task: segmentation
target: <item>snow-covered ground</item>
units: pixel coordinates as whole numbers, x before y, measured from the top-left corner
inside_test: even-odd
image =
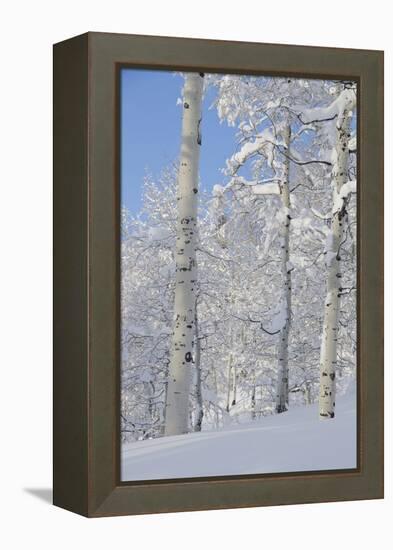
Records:
[[[209,431],[136,442],[122,445],[122,481],[249,474],[258,473],[271,473],[356,468],[356,393],[353,388],[346,395],[337,399],[336,418],[332,420],[318,420],[317,405],[313,405],[294,408],[283,414],[266,417],[248,424],[233,425],[220,431]]]

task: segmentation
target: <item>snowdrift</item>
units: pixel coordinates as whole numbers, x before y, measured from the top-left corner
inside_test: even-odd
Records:
[[[122,446],[122,481],[177,478],[251,474],[256,473],[272,473],[356,468],[356,393],[353,388],[348,393],[337,400],[336,418],[332,420],[318,420],[317,405],[297,407],[285,413],[262,418],[248,424],[233,425],[220,431],[205,431],[179,436],[173,436],[152,440],[133,442]]]

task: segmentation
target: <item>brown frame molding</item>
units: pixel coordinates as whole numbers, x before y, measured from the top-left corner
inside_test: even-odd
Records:
[[[383,52],[377,51],[278,45],[99,33],[89,33],[54,45],[54,504],[89,517],[331,501],[383,498]],[[358,82],[360,94],[358,160],[360,184],[358,194],[358,280],[361,291],[358,296],[358,427],[358,468],[353,470],[149,481],[124,483],[119,480],[119,273],[119,126],[118,75],[122,66],[171,70],[180,69],[233,73],[302,76],[318,78],[351,78]]]

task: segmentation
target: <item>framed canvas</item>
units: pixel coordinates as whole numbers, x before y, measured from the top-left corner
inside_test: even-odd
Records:
[[[54,45],[54,504],[87,517],[383,498],[383,52],[373,51],[98,33],[88,33]]]

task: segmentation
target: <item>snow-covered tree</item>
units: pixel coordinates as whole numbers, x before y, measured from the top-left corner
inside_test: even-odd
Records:
[[[334,120],[335,125],[334,144],[331,160],[332,164],[331,178],[332,196],[332,207],[330,221],[330,230],[327,237],[325,253],[327,274],[326,279],[326,293],[320,359],[320,380],[319,413],[321,418],[334,418],[335,412],[337,350],[340,310],[340,296],[345,289],[342,284],[343,277],[341,263],[342,248],[349,232],[347,206],[352,192],[356,191],[356,181],[350,179],[349,171],[350,167],[349,162],[351,135],[351,120],[356,103],[356,94],[354,89],[345,87],[330,106],[309,112],[307,116],[319,120]]]
[[[309,129],[302,123],[299,112],[304,104],[309,102],[311,97],[321,99],[326,93],[324,81],[318,81],[310,86],[308,81],[293,79],[242,77],[232,77],[226,76],[218,80],[218,91],[217,106],[220,117],[225,119],[230,124],[238,123],[240,149],[228,162],[227,173],[231,178],[229,187],[249,186],[251,192],[260,196],[275,195],[279,198],[277,202],[277,234],[270,237],[272,243],[277,237],[280,249],[281,294],[276,320],[278,336],[276,398],[276,413],[287,411],[289,399],[288,347],[292,315],[292,293],[291,274],[294,268],[291,261],[290,228],[293,213],[291,209],[291,192],[295,186],[290,179],[290,171],[291,163],[301,167],[310,161],[299,160],[299,152],[295,149],[297,144]],[[239,175],[239,170],[251,161],[253,179],[248,179]],[[293,170],[293,179],[297,182],[298,174]]]
[[[171,326],[173,311],[175,264],[174,251],[176,232],[176,187],[177,169],[170,167],[163,171],[159,180],[147,175],[143,184],[143,205],[139,215],[133,218],[126,209],[122,210],[121,273],[121,316],[122,382],[121,386],[122,396],[121,425],[123,438],[127,440],[155,437],[163,433],[165,422],[165,408]]]

